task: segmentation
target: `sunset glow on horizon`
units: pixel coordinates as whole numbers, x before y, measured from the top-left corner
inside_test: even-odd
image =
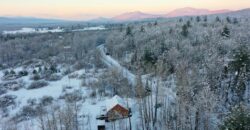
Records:
[[[250,0],[174,0],[176,1],[170,0],[27,0],[23,1],[19,0],[0,0],[0,16],[27,16],[47,18],[73,19],[88,19],[98,17],[110,17],[126,12],[136,11],[140,11],[148,13],[159,13],[164,14],[170,11],[178,8],[189,7],[210,9],[212,10],[227,9],[236,10],[250,7]]]

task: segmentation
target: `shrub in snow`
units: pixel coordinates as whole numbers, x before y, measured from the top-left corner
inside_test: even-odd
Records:
[[[33,70],[33,72],[32,72],[34,75],[37,74],[37,70]]]
[[[0,98],[0,108],[4,108],[10,106],[11,105],[15,105],[15,102],[16,96],[12,95],[6,95]]]
[[[76,78],[80,75],[77,73],[73,73],[69,75],[68,74],[68,78],[73,79],[71,78]]]
[[[95,98],[97,94],[95,90],[91,92],[90,96],[91,98]]]
[[[73,67],[75,70],[79,70],[83,68],[84,68],[85,64],[85,62],[81,61],[79,61],[73,65]]]
[[[2,108],[2,109],[1,113],[2,111],[1,116],[4,117],[8,117],[9,116],[9,112],[8,108]]]
[[[66,85],[67,86],[63,86],[63,88],[62,92],[67,92],[65,91],[73,88],[74,87],[70,86]]]
[[[16,82],[18,81],[12,81],[1,84],[0,87],[3,87],[9,90],[16,91],[23,87],[24,87],[24,83],[21,79],[20,81]]]
[[[61,76],[57,74],[50,74],[52,75],[47,75],[45,79],[49,81],[57,81],[62,79],[62,76]]]
[[[16,73],[13,69],[12,71],[11,69],[10,74],[15,75]]]
[[[28,99],[27,102],[30,106],[33,106],[37,104],[37,100],[35,99]]]
[[[27,76],[28,75],[28,71],[24,70],[22,71],[21,71],[17,74],[20,76]]]
[[[7,91],[8,90],[4,87],[2,86],[4,85],[0,84],[0,95],[2,95],[6,93]]]
[[[1,79],[6,81],[13,80],[14,80],[18,78],[18,76],[12,75],[9,75],[5,76]]]
[[[0,70],[3,69],[3,65],[1,63],[0,66]]]
[[[9,90],[17,91],[18,90],[24,86],[24,83],[22,82],[14,84],[13,84],[9,86],[8,87]]]
[[[71,93],[67,93],[60,97],[60,99],[65,99],[65,101],[70,102],[74,102],[79,101],[83,99],[82,94],[80,91],[75,91]]]
[[[68,68],[63,71],[63,75],[67,75],[73,71],[69,68]]]
[[[41,88],[47,86],[48,86],[48,82],[44,81],[36,81],[32,83],[31,82],[31,86],[30,84],[27,89],[34,89]]]
[[[52,104],[53,100],[54,100],[53,97],[49,96],[45,96],[40,99],[40,104],[43,106],[47,106],[51,104]]]
[[[4,73],[5,76],[9,75],[9,73],[10,73],[7,69]]]
[[[21,111],[21,113],[20,117],[23,117],[24,121],[25,119],[29,119],[30,117],[34,117],[38,114],[37,113],[36,109],[31,106],[24,106]]]
[[[36,74],[32,76],[31,79],[34,80],[38,80],[42,79],[40,75]]]
[[[53,73],[57,73],[58,71],[55,65],[51,65],[53,66],[50,66],[50,71]]]

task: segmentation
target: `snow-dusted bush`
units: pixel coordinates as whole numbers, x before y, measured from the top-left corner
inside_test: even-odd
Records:
[[[11,81],[0,84],[0,87],[2,87],[9,90],[15,91],[19,90],[19,89],[24,87],[25,83],[24,84],[23,80],[18,80],[20,81]]]
[[[27,102],[30,106],[33,106],[37,104],[37,99],[33,98],[35,99],[28,99]]]
[[[35,74],[30,78],[33,80],[38,80],[42,79],[40,75],[36,74]]]
[[[31,85],[29,85],[27,89],[34,89],[41,88],[47,86],[48,86],[48,82],[44,81],[34,81],[36,82],[32,82]]]
[[[80,75],[77,73],[73,73],[69,75],[68,74],[68,78],[73,79],[71,78],[76,78]]]
[[[13,80],[20,78],[22,76],[12,73],[7,73],[7,71],[4,73],[8,75],[3,76],[2,79],[2,80],[6,81]],[[13,72],[14,72],[14,71],[13,70]]]
[[[15,75],[17,73],[13,70],[11,70],[10,73],[11,75]]]
[[[45,78],[46,80],[51,81],[56,81],[61,80],[62,76],[57,74],[50,74],[52,75],[47,75]]]
[[[76,71],[77,70],[84,68],[85,64],[85,62],[81,61],[79,61],[75,63],[73,67]]]
[[[36,109],[31,106],[25,106],[22,108],[21,115],[28,118],[31,117],[35,117],[37,112],[36,113]]]
[[[90,95],[91,98],[95,98],[97,95],[96,91],[94,90],[93,90]]]
[[[70,102],[74,102],[82,100],[83,98],[81,91],[76,91],[78,90],[75,91],[71,93],[67,93],[61,96],[60,95],[60,99],[65,99],[65,101]]]
[[[44,96],[40,99],[40,103],[43,107],[44,106],[50,105],[53,101],[54,100],[53,97],[49,96]]]
[[[16,105],[15,100],[17,97],[13,95],[6,95],[2,97],[0,97],[0,108],[4,108],[10,106],[11,105],[15,105],[15,103]]]
[[[21,76],[27,76],[28,75],[28,71],[24,70],[23,71],[19,71],[18,75]]]
[[[72,86],[64,85],[62,91],[63,92],[67,92],[65,91],[69,90],[73,88]]]
[[[0,84],[0,95],[2,95],[6,93],[7,91],[8,90],[4,87],[2,86],[4,85]]]
[[[63,75],[67,75],[73,72],[74,71],[70,68],[66,68],[62,73]]]

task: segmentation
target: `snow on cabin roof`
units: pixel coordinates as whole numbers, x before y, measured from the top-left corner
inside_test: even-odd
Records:
[[[127,106],[123,99],[117,95],[114,96],[114,97],[108,100],[107,99],[106,105],[107,111],[108,111],[114,107],[118,104],[127,109]]]
[[[105,120],[97,120],[97,125],[100,126],[105,126]]]

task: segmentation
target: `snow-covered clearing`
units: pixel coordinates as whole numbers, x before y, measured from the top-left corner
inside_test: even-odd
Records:
[[[24,106],[28,105],[27,100],[32,99],[40,99],[46,96],[50,96],[54,98],[59,106],[63,107],[66,104],[62,101],[58,100],[63,93],[63,89],[67,86],[73,87],[66,92],[72,92],[75,90],[80,91],[85,99],[77,103],[81,105],[79,113],[79,122],[85,123],[87,122],[89,123],[82,125],[88,129],[94,130],[97,128],[98,120],[96,120],[96,117],[101,114],[101,108],[106,107],[108,102],[111,97],[104,97],[97,95],[97,98],[90,98],[91,90],[88,86],[82,86],[83,79],[77,77],[73,78],[69,78],[69,75],[74,74],[79,75],[87,75],[85,82],[89,82],[86,85],[97,80],[96,75],[103,73],[102,69],[97,71],[93,70],[87,70],[83,69],[74,72],[68,75],[65,75],[61,80],[49,82],[49,85],[45,87],[34,89],[29,89],[23,88],[19,90],[15,91],[8,90],[8,92],[0,97],[7,95],[13,95],[17,97],[16,99],[17,105],[11,108],[10,112],[10,116],[14,116],[21,111]],[[127,98],[129,99],[123,99],[128,102],[128,107],[130,107],[132,111],[133,115],[130,119],[133,120],[132,126],[134,130],[137,124],[138,116],[138,106],[135,99]],[[36,119],[32,119],[19,123],[18,126],[20,130],[24,130],[28,128],[34,129],[38,129],[39,124]],[[107,129],[111,128],[115,124],[116,128],[123,127],[124,129],[124,125],[128,128],[128,119],[123,119],[115,122],[105,123]],[[23,80],[27,86],[34,81],[30,79],[30,75],[29,76],[25,76],[16,80]],[[22,66],[12,70],[17,72],[22,70]],[[2,77],[4,71],[0,71],[0,76]],[[0,80],[0,83],[6,81]],[[122,126],[118,125],[121,124]],[[94,75],[95,72],[95,77]]]
[[[72,30],[74,32],[87,31],[102,30],[104,30],[107,29],[103,26],[97,26],[95,27],[87,27],[82,29],[78,29]]]
[[[23,34],[38,33],[47,33],[52,32],[50,33],[64,32],[64,30],[59,28],[59,27],[54,29],[42,28],[34,29],[36,28],[23,28],[19,30],[9,31],[3,31],[2,34]]]

